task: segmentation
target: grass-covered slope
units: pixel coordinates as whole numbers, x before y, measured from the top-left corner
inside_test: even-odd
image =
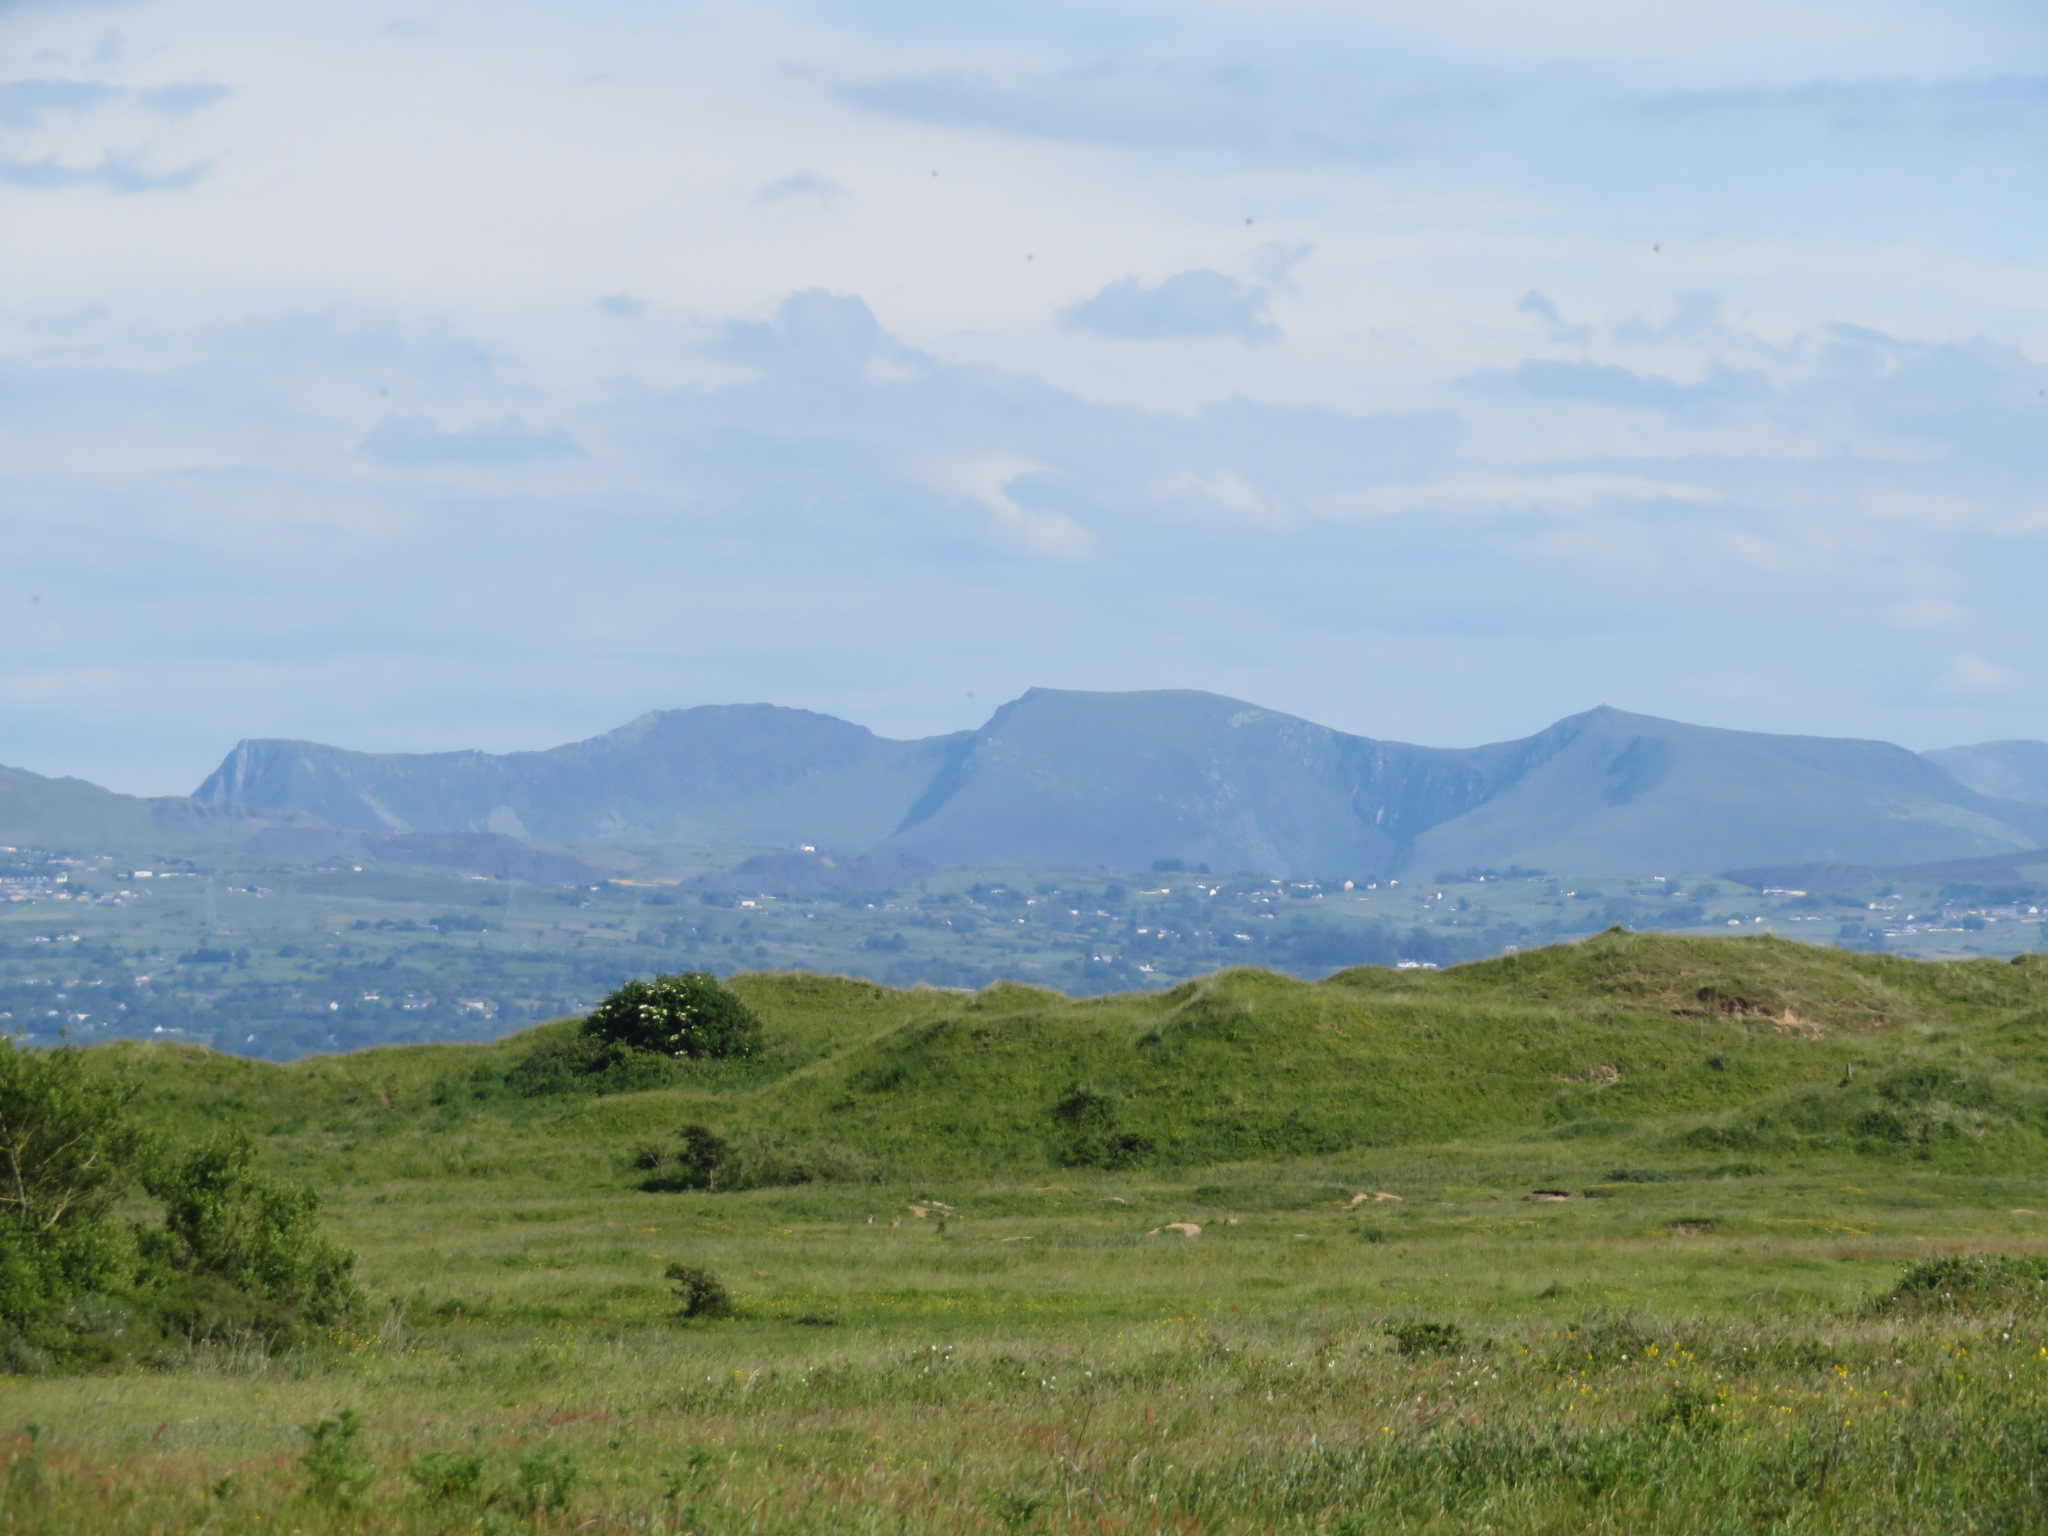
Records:
[[[1229,970],[1164,992],[1082,1000],[1012,984],[965,994],[786,973],[744,976],[733,983],[766,1024],[768,1051],[758,1062],[696,1065],[667,1087],[614,1095],[521,1093],[516,1064],[539,1044],[576,1026],[561,1023],[490,1045],[398,1047],[277,1066],[169,1047],[110,1047],[149,1062],[149,1104],[168,1125],[236,1122],[327,1168],[397,1176],[537,1156],[565,1175],[615,1181],[629,1143],[692,1122],[752,1143],[894,1177],[991,1176],[1072,1167],[1173,1169],[1498,1138],[1591,1139],[1707,1156],[1817,1148],[1976,1166],[2048,1152],[2048,959],[1928,964],[1758,938],[1697,940],[1614,931],[1583,943],[1435,972],[1353,969],[1314,985],[1254,970]]]
[[[1011,985],[968,996],[785,973],[736,980],[767,1029],[765,1056],[629,1094],[520,1095],[518,1064],[571,1024],[486,1045],[389,1048],[278,1066],[167,1046],[105,1046],[143,1070],[146,1114],[169,1146],[235,1124],[258,1132],[280,1173],[316,1178],[376,1308],[321,1350],[281,1358],[220,1341],[172,1369],[5,1381],[15,1416],[0,1527],[28,1536],[588,1530],[603,1533],[1146,1536],[1165,1531],[1324,1536],[1487,1530],[1506,1536],[2034,1531],[2043,1525],[2042,1405],[2048,1402],[2048,1121],[2048,962],[1917,964],[1758,939],[1691,941],[1621,934],[1442,972],[1349,971],[1316,986],[1235,970],[1165,993],[1077,1002]],[[838,1148],[839,1182],[744,1189],[645,1188],[634,1150],[693,1121],[738,1143]],[[711,1270],[735,1293],[729,1316],[685,1320],[660,1277],[671,1264]]]

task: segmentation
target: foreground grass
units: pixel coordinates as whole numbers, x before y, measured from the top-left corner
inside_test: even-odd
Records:
[[[1534,1203],[1500,1176],[1551,1150],[1508,1145],[1363,1166],[1211,1171],[1200,1184],[1090,1176],[1029,1185],[574,1198],[542,1179],[496,1180],[478,1191],[402,1182],[351,1194],[335,1214],[390,1308],[381,1326],[299,1358],[214,1350],[171,1372],[6,1384],[12,1464],[0,1529],[27,1532],[493,1531],[914,1532],[2032,1530],[2048,1511],[2048,1330],[2037,1317],[1872,1310],[1906,1263],[1941,1250],[2036,1252],[2048,1181],[1897,1172],[1877,1190],[1855,1163],[1734,1178],[1674,1167],[1670,1183],[1582,1184],[1598,1194]],[[314,1498],[303,1424],[358,1410],[361,1489],[348,1499]],[[676,1257],[711,1266],[740,1293],[737,1316],[689,1325],[675,1320],[657,1276]],[[407,1469],[433,1456],[477,1464],[474,1486],[437,1501]],[[1403,1199],[1344,1209],[1360,1186]],[[1201,1225],[1199,1238],[1152,1230],[1177,1219]]]

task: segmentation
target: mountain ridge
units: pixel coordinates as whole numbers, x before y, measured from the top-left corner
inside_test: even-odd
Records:
[[[537,752],[370,754],[305,742],[244,740],[194,794],[197,804],[311,814],[347,831],[493,833],[560,843],[688,843],[800,848],[957,864],[1067,863],[1136,870],[1163,859],[1283,878],[1408,878],[1445,869],[1530,865],[1590,873],[1672,873],[1829,862],[1877,867],[1992,857],[2048,845],[2048,806],[1982,794],[1938,760],[1885,742],[1744,732],[1667,721],[1600,705],[1518,740],[1444,749],[1359,736],[1220,695],[1191,690],[1104,693],[1035,688],[998,708],[981,728],[900,742],[823,713],[758,703],[649,711],[609,733]]]
[[[1988,796],[2038,806],[2048,806],[2048,741],[2003,740],[1925,752],[1921,755],[1971,789]]]

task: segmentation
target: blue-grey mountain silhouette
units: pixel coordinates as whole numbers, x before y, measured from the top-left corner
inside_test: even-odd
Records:
[[[1825,862],[1885,867],[2031,851],[2048,841],[2048,805],[1985,794],[1932,758],[1883,742],[1754,733],[1688,725],[1600,707],[1519,740],[1456,750],[1359,737],[1214,694],[1189,691],[1098,693],[1032,689],[973,731],[900,742],[823,714],[759,704],[658,711],[592,740],[532,753],[372,754],[295,741],[243,741],[194,795],[202,805],[310,815],[341,829],[381,833],[497,833],[552,842],[690,843],[815,850],[834,857],[899,855],[938,863],[1063,863],[1139,870],[1162,858],[1275,877],[1366,878],[1513,865],[1585,873],[1674,873]]]

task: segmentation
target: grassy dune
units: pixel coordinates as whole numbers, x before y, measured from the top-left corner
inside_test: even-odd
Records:
[[[111,1047],[146,1074],[149,1115],[174,1139],[233,1122],[259,1135],[273,1164],[320,1182],[377,1307],[329,1350],[276,1358],[224,1347],[146,1374],[5,1381],[8,1474],[0,1531],[166,1532],[571,1530],[709,1532],[2025,1531],[2048,1525],[2048,1315],[2013,1277],[1886,1301],[1908,1266],[1945,1254],[2048,1254],[2048,961],[1925,964],[1754,940],[1619,935],[1442,972],[1349,971],[1318,985],[1231,971],[1160,994],[1078,1001],[1014,986],[967,996],[785,974],[740,981],[774,1042],[767,1059],[639,1094],[521,1097],[506,1074],[547,1030],[492,1045],[388,1049],[279,1067],[172,1047]],[[686,1122],[837,1177],[784,1188],[650,1193],[633,1153]],[[714,1270],[737,1295],[732,1316],[681,1322],[660,1276],[676,1260]],[[305,1425],[361,1414],[309,1461]]]

